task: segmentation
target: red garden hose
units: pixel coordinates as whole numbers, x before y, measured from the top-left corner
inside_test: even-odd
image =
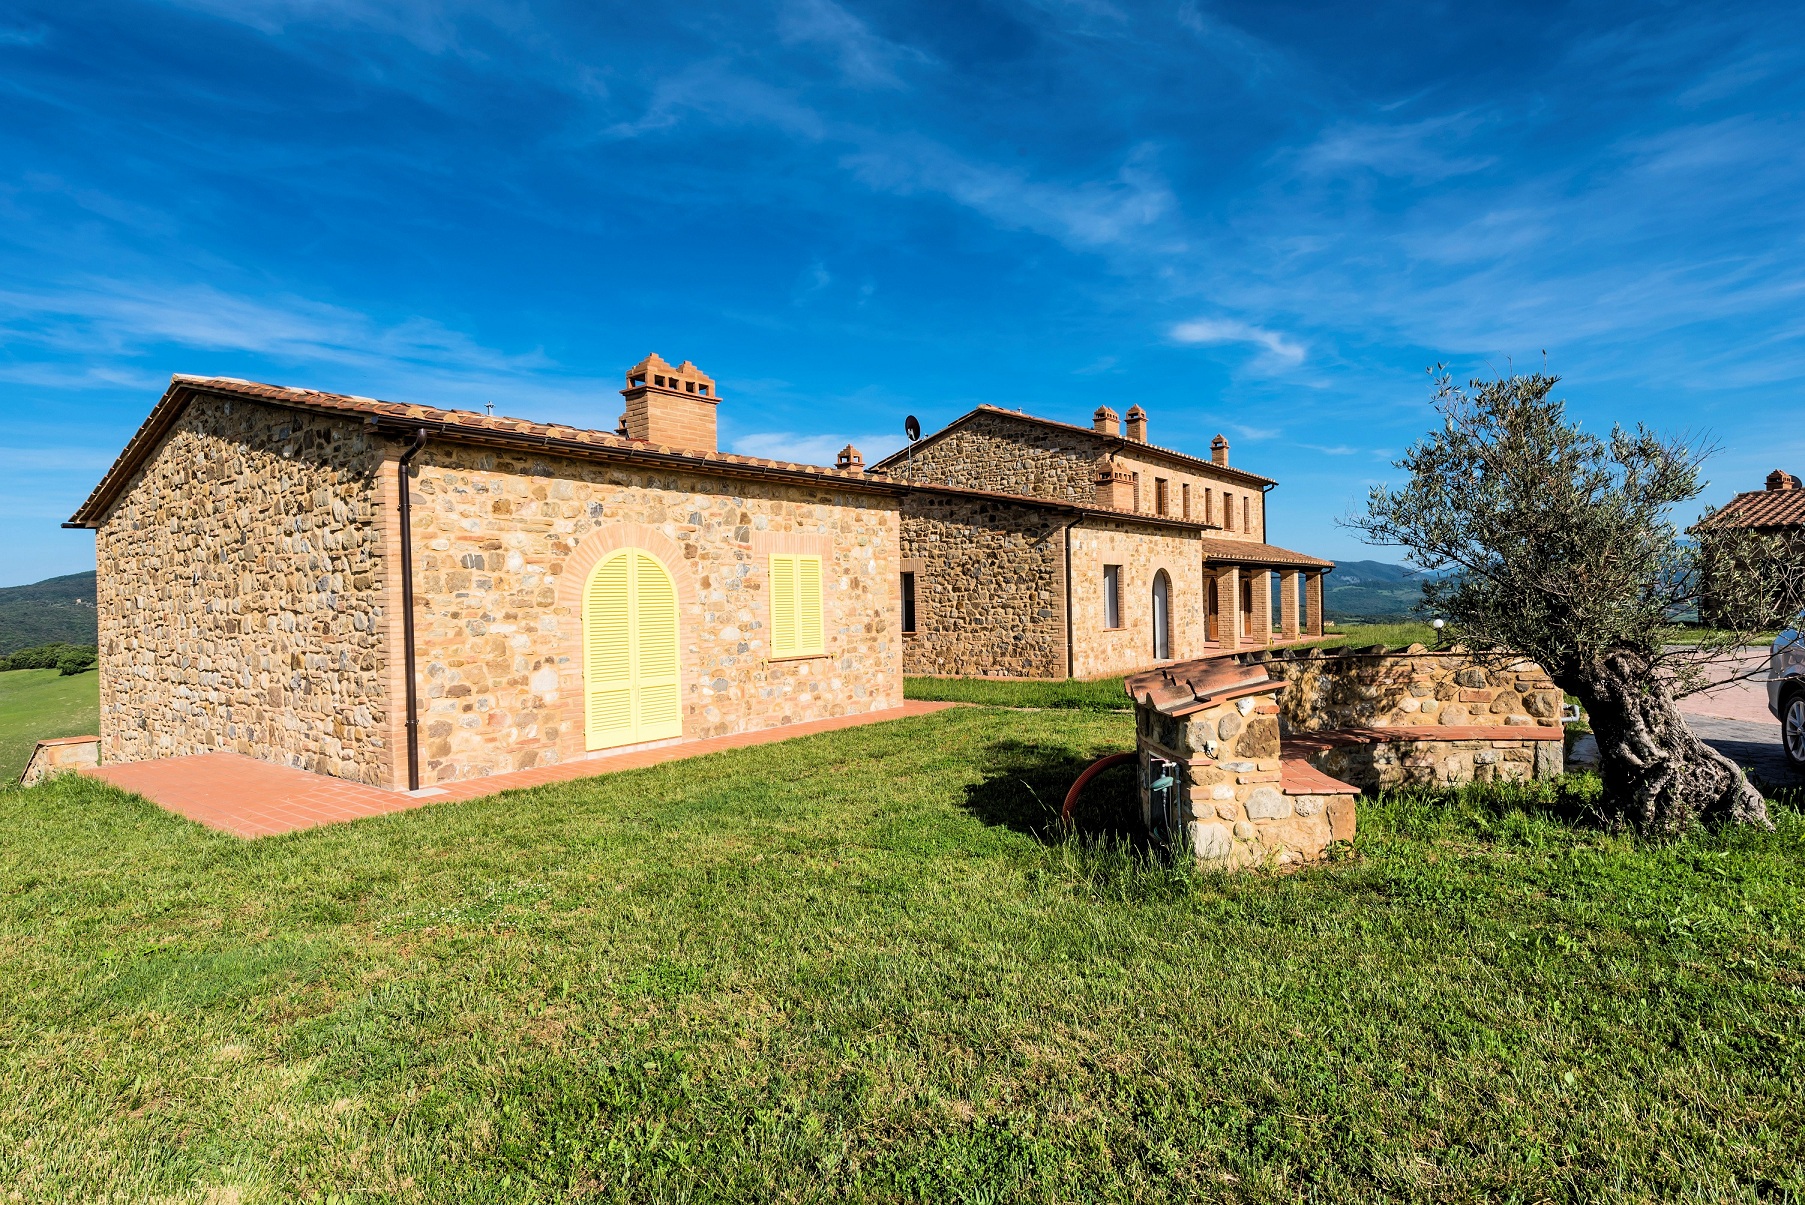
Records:
[[[1114,766],[1134,761],[1139,757],[1138,752],[1124,752],[1106,756],[1095,762],[1082,772],[1067,793],[1062,809],[1062,826],[1070,826],[1072,814],[1078,800],[1084,789],[1096,775]]]

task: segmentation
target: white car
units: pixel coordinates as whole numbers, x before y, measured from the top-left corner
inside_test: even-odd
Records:
[[[1793,620],[1795,625],[1780,633],[1771,646],[1767,687],[1769,711],[1780,721],[1782,742],[1787,759],[1793,768],[1805,771],[1805,634],[1800,631],[1805,625],[1805,615]]]

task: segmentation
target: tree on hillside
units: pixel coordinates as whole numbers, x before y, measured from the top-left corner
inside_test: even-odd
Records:
[[[1403,488],[1374,487],[1365,514],[1347,521],[1371,543],[1402,547],[1423,570],[1450,571],[1425,582],[1424,605],[1448,619],[1463,644],[1477,652],[1529,655],[1585,706],[1598,742],[1608,818],[1649,833],[1674,833],[1701,818],[1768,824],[1764,802],[1734,763],[1693,736],[1675,706],[1675,699],[1706,684],[1707,668],[1797,611],[1799,585],[1761,580],[1759,566],[1773,563],[1762,536],[1748,531],[1725,536],[1739,547],[1713,546],[1711,586],[1761,602],[1739,617],[1746,629],[1699,634],[1674,622],[1698,603],[1707,557],[1674,526],[1673,511],[1701,494],[1700,466],[1713,449],[1693,440],[1663,438],[1644,427],[1614,429],[1608,439],[1582,431],[1550,395],[1559,378],[1541,373],[1470,382],[1465,390],[1445,374],[1435,376],[1435,405],[1443,424],[1395,463],[1410,475]]]

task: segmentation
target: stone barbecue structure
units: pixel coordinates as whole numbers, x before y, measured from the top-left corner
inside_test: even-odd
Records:
[[[1088,428],[983,405],[871,469],[909,487],[902,504],[901,531],[904,664],[907,673],[1041,678],[1087,678],[1124,673],[1166,661],[1265,646],[1322,632],[1322,579],[1333,563],[1266,543],[1266,494],[1277,482],[1229,465],[1229,443],[1218,434],[1208,460],[1148,443],[1146,412],[1136,404],[1122,421],[1110,407],[1098,407]]]
[[[903,484],[851,468],[832,469],[722,454],[715,447],[716,390],[712,378],[652,356],[628,371],[619,430],[591,430],[228,379],[178,376],[71,524],[97,533],[101,761],[122,762],[225,750],[379,786],[404,790],[642,747],[899,707],[902,701],[899,523]]]

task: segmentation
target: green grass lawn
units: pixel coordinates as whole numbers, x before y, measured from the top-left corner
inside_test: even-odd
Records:
[[[1182,875],[1045,835],[1052,808],[1079,766],[1133,742],[1128,716],[965,709],[249,843],[200,828],[92,781],[69,777],[0,798],[0,1201],[753,1201],[1775,1200],[1805,1194],[1805,953],[1805,818],[1782,805],[1776,833],[1705,834],[1659,846],[1569,826],[1552,794],[1363,803],[1357,847],[1345,861],[1285,877]]]
[[[25,768],[37,740],[98,733],[97,675],[91,672],[64,677],[55,669],[0,671],[0,783],[14,783]]]

